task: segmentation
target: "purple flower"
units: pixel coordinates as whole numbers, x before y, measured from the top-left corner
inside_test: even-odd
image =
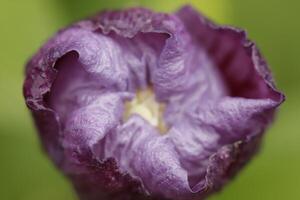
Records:
[[[258,150],[263,133],[272,120],[276,109],[284,101],[284,95],[276,89],[267,65],[253,42],[248,40],[244,31],[232,27],[216,25],[190,7],[185,7],[173,14],[156,13],[142,8],[137,8],[120,11],[103,12],[89,19],[78,22],[59,32],[43,46],[29,62],[26,68],[26,79],[24,85],[24,96],[38,128],[43,146],[56,165],[72,182],[80,198],[84,200],[183,199],[201,199],[218,190],[235,175]]]

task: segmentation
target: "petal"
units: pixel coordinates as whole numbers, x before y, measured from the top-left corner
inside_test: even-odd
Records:
[[[183,167],[185,168],[188,173],[190,186],[194,192],[198,192],[207,186],[207,184],[214,184],[218,185],[220,184],[204,177],[208,176],[207,172],[208,168],[211,164],[210,158],[226,145],[233,144],[240,141],[245,141],[249,138],[252,138],[263,133],[263,132],[271,121],[275,105],[277,103],[269,99],[263,99],[259,100],[227,97],[219,100],[220,101],[208,104],[204,107],[200,106],[186,115],[186,119],[182,123],[178,124],[170,131],[169,136],[178,154]],[[218,181],[222,181],[222,177],[218,177]]]
[[[211,57],[223,76],[224,79],[228,85],[232,96],[239,96],[249,98],[271,98],[279,103],[284,100],[284,96],[276,89],[269,69],[264,59],[263,59],[254,43],[248,40],[245,31],[235,28],[227,26],[218,26],[187,5],[177,12],[177,15],[185,25],[193,37],[194,42],[198,43],[203,46]]]
[[[92,22],[88,21],[80,22],[79,25],[94,31],[99,31],[112,37],[117,38],[121,36],[124,38],[130,38],[131,42],[146,43],[147,45],[152,44],[151,46],[157,52],[152,57],[154,61],[145,63],[149,66],[149,76],[151,77],[150,84],[153,84],[158,99],[162,101],[168,101],[169,97],[185,91],[195,85],[195,80],[189,81],[192,74],[201,67],[201,60],[194,60],[195,54],[198,57],[202,57],[206,55],[202,50],[192,44],[190,36],[181,22],[176,16],[167,14],[158,13],[154,13],[148,10],[140,8],[135,8],[122,11],[115,11],[104,12],[97,16],[92,18]],[[129,44],[125,48],[130,48]],[[140,50],[144,52],[145,48]]]
[[[172,145],[167,138],[161,137],[153,127],[147,122],[137,115],[133,115],[128,121],[118,128],[118,131],[113,134],[109,135],[105,142],[105,157],[114,157],[119,164],[121,169],[130,173],[134,177],[141,180],[146,190],[153,196],[161,197],[162,195],[167,198],[172,198],[175,196],[179,197],[187,194],[189,190],[186,171],[182,168]]]

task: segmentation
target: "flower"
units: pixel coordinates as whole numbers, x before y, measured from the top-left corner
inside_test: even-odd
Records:
[[[136,8],[120,11],[107,11],[85,20],[76,23],[60,31],[41,48],[27,64],[24,91],[26,103],[32,113],[38,129],[43,146],[55,164],[72,182],[80,198],[84,200],[115,199],[201,199],[218,190],[240,170],[258,150],[265,130],[272,121],[276,109],[284,100],[284,95],[276,89],[267,65],[253,42],[248,40],[244,31],[236,28],[216,25],[190,7],[184,7],[174,14],[156,13],[143,8]]]

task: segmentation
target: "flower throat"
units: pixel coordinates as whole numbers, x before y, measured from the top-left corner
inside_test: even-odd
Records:
[[[148,88],[141,90],[137,90],[135,98],[130,101],[127,101],[125,104],[124,120],[126,120],[133,114],[137,114],[141,116],[146,120],[152,125],[157,128],[160,134],[164,134],[167,132],[168,128],[167,128],[165,123],[164,122],[163,116],[165,108],[165,104],[158,102],[155,98],[155,94],[152,88],[148,86]]]

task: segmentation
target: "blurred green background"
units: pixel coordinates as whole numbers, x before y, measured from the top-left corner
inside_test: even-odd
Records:
[[[282,106],[276,122],[268,132],[261,152],[223,192],[210,198],[212,200],[255,200],[265,200],[300,199],[300,193],[300,110],[299,77],[300,67],[297,67],[300,57],[300,23],[300,1],[294,0],[251,0],[246,1],[238,0],[197,0],[191,1],[169,0],[112,1],[93,0],[89,1],[69,0],[1,0],[0,7],[0,99],[0,200],[71,200],[76,199],[69,184],[64,178],[53,166],[41,150],[35,130],[22,96],[22,88],[24,64],[43,42],[60,28],[74,21],[105,8],[120,8],[140,5],[161,11],[172,11],[186,3],[191,4],[219,23],[231,24],[247,29],[250,37],[256,41],[270,64],[279,88],[284,91],[287,96],[287,100]]]

